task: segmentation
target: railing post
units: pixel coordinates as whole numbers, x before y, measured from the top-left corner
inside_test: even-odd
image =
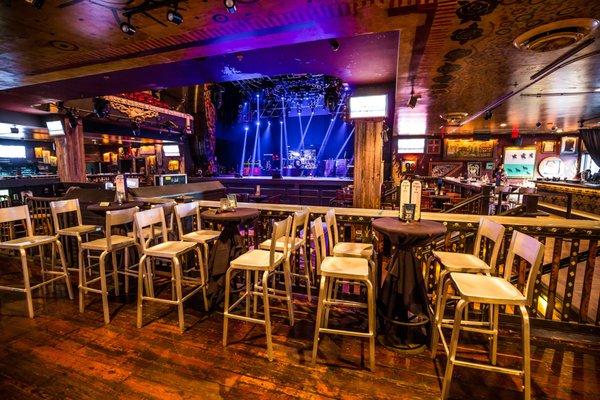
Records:
[[[479,213],[481,215],[487,215],[489,214],[490,206],[490,199],[493,188],[493,186],[491,185],[486,185],[482,186],[482,198],[480,203],[481,205]]]

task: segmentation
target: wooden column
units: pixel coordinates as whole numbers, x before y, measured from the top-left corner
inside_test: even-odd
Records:
[[[383,182],[382,169],[383,139],[382,139],[383,121],[361,120],[357,120],[355,128],[354,163],[354,194],[353,203],[354,207],[365,208],[380,208],[381,194],[381,187]]]
[[[199,168],[202,170],[204,176],[210,176],[217,172],[215,155],[216,143],[216,115],[217,111],[211,99],[211,88],[209,84],[197,85],[188,89],[188,100],[187,111],[191,113],[194,117],[193,134],[188,137],[189,151],[191,158],[190,162],[186,164],[189,173],[195,174]]]
[[[86,182],[85,159],[84,147],[83,126],[81,119],[75,128],[70,128],[68,120],[62,121],[65,128],[65,136],[55,137],[54,141],[57,159],[57,167],[59,178],[61,182]]]

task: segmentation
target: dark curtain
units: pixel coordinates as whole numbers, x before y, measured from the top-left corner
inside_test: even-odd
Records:
[[[580,135],[590,156],[596,164],[600,166],[600,129],[580,129]]]

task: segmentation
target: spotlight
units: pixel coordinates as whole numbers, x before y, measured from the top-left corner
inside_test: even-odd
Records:
[[[491,110],[487,110],[484,114],[484,120],[490,120],[493,116],[493,114]]]
[[[237,11],[236,8],[236,1],[234,0],[224,0],[224,2],[223,2],[225,7],[229,13],[234,13]]]
[[[283,121],[281,120],[278,122],[281,124],[283,124]]]
[[[411,94],[411,96],[407,104],[407,106],[411,108],[415,108],[419,99],[421,98],[421,95],[419,95]]]
[[[130,36],[133,36],[136,32],[136,28],[129,22],[123,22],[120,24],[120,28],[122,32]]]
[[[268,126],[272,125],[271,124],[271,121],[268,121]]]
[[[176,10],[168,10],[166,16],[168,21],[174,24],[179,25],[183,22],[183,16]]]
[[[133,121],[132,120],[131,129],[132,133],[134,136],[138,136],[140,134],[141,130],[140,126],[137,122]]]
[[[557,128],[554,124],[551,129],[553,131],[555,131]]]
[[[329,44],[331,48],[334,52],[337,52],[340,48],[340,43],[335,39],[333,39],[329,41]]]
[[[244,128],[245,131],[248,131],[249,129],[248,125],[247,127],[246,125]]]
[[[27,0],[25,1],[33,5],[35,8],[40,9],[42,8],[45,2],[45,0]]]
[[[10,127],[10,133],[13,134],[17,134],[19,133],[19,129],[15,126],[11,126],[13,127]]]
[[[501,123],[500,126],[501,127],[503,128],[507,126],[507,124],[505,123]]]
[[[542,123],[538,121],[536,124],[536,127],[539,128],[542,126]]]
[[[583,119],[579,121],[579,128],[584,128],[584,121]]]
[[[94,113],[100,118],[105,118],[109,115],[110,111],[110,103],[105,99],[100,97],[96,97],[94,98],[93,99],[93,103]]]

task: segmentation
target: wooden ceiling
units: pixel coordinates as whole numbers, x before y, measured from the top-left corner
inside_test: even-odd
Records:
[[[335,74],[356,85],[396,81],[396,128],[399,133],[439,133],[444,122],[439,115],[450,112],[464,112],[475,116],[494,100],[511,91],[517,91],[530,83],[530,77],[569,49],[540,54],[517,50],[511,43],[516,36],[541,24],[569,18],[600,18],[600,2],[585,0],[459,0],[305,0],[291,1],[269,0],[238,0],[238,13],[228,15],[221,0],[182,0],[184,23],[178,26],[167,23],[164,9],[133,17],[137,32],[132,38],[121,32],[118,24],[123,7],[140,4],[142,0],[48,0],[40,11],[23,1],[13,0],[0,2],[0,108],[31,111],[30,104],[128,91],[224,80],[233,75],[271,74],[305,72]],[[598,117],[600,110],[600,71],[600,39],[577,55],[590,55],[557,71],[496,107],[491,120],[487,121],[480,117],[456,130],[461,132],[509,130],[517,126],[522,132],[533,131],[538,120],[549,128],[553,124],[566,131],[577,129],[577,120]],[[412,90],[423,97],[414,109],[405,107]],[[340,40],[340,51],[333,52],[327,43],[332,37]],[[545,96],[566,92],[587,92],[582,94],[565,96]]]

